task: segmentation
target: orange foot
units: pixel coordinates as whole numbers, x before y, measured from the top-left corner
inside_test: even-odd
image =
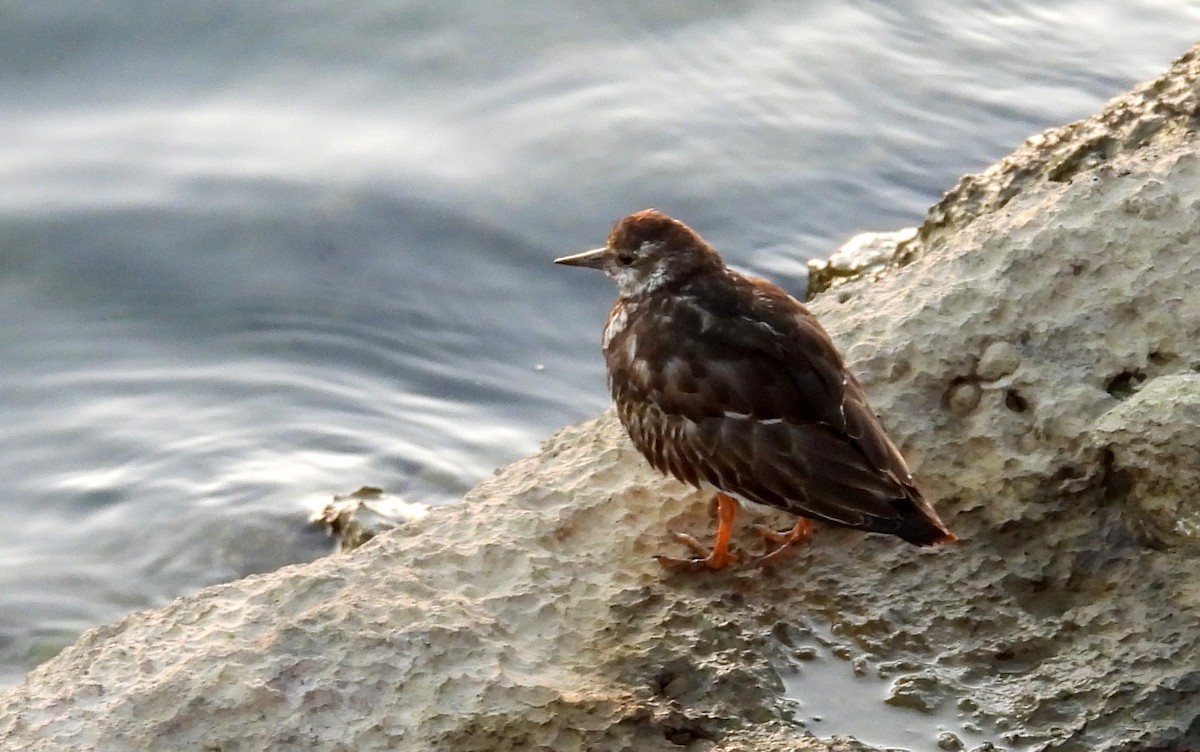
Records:
[[[776,548],[753,562],[754,566],[761,567],[771,567],[783,560],[802,543],[812,535],[813,525],[810,519],[799,517],[793,528],[787,531],[779,532],[763,525],[756,525],[752,528],[768,541],[778,544]]]
[[[718,492],[716,495],[718,524],[713,547],[709,549],[692,536],[678,532],[672,532],[673,537],[688,546],[700,556],[690,558],[678,558],[659,555],[655,557],[662,565],[673,568],[696,570],[706,569],[716,571],[738,561],[738,557],[729,550],[729,546],[734,518],[737,511],[737,502],[728,495]]]

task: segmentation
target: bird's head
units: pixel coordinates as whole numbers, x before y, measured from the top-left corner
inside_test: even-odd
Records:
[[[631,298],[646,294],[663,287],[677,284],[699,273],[720,270],[724,265],[719,255],[694,231],[686,225],[657,210],[648,209],[625,217],[615,224],[604,247],[555,259],[554,263],[599,269],[616,282],[620,297]]]

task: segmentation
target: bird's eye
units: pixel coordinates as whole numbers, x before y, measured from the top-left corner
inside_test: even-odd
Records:
[[[634,260],[634,254],[629,251],[617,251],[617,259],[620,264],[626,266],[631,265]]]

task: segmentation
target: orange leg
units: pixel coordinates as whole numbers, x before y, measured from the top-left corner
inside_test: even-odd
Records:
[[[738,557],[729,550],[732,529],[738,506],[736,501],[728,495],[718,492],[715,497],[717,504],[717,515],[718,525],[713,546],[709,549],[692,536],[674,531],[673,536],[679,541],[693,549],[699,556],[692,558],[677,558],[660,555],[655,557],[664,566],[697,570],[701,569],[718,570],[738,561]]]
[[[763,525],[755,525],[753,529],[769,541],[779,544],[776,548],[755,561],[754,565],[760,567],[771,567],[785,558],[797,547],[811,536],[813,528],[811,520],[800,516],[792,529],[784,532],[778,532]]]

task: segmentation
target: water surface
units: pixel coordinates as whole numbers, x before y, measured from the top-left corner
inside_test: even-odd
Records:
[[[742,267],[802,290],[802,265],[859,231],[912,225],[960,174],[981,169],[1038,130],[1089,114],[1133,83],[1154,76],[1194,40],[1198,3],[1107,0],[1095,2],[885,2],[448,3],[347,1],[273,3],[92,0],[84,3],[0,3],[0,395],[0,506],[9,528],[0,545],[0,684],[10,684],[80,630],[212,583],[323,555],[330,545],[304,518],[332,495],[369,483],[429,503],[446,503],[560,426],[591,416],[607,405],[597,339],[612,293],[604,278],[550,265],[556,255],[598,245],[617,217],[651,205],[686,219]]]

